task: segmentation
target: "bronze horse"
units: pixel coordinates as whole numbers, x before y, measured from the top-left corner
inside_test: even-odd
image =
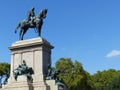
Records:
[[[17,32],[18,28],[20,28],[19,39],[22,40],[23,40],[23,37],[25,33],[26,33],[29,28],[35,28],[38,36],[41,36],[41,28],[43,24],[43,19],[46,18],[47,10],[48,9],[44,9],[37,15],[39,16],[35,16],[33,20],[33,22],[31,25],[30,21],[26,20],[21,20],[23,21],[19,22],[15,30],[15,34]]]

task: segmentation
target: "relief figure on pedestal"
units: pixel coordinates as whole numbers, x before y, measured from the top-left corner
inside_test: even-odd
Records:
[[[17,80],[17,77],[21,75],[23,75],[27,76],[27,77],[29,80],[33,78],[32,77],[31,75],[35,73],[34,72],[32,68],[27,66],[25,60],[23,60],[23,63],[16,68],[13,72],[15,80]]]

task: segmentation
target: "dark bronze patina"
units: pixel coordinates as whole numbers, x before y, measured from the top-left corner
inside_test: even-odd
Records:
[[[41,30],[43,23],[43,19],[47,17],[46,16],[48,10],[46,9],[41,10],[41,12],[37,15],[39,16],[35,16],[34,10],[34,6],[29,12],[28,14],[28,18],[25,20],[20,21],[17,26],[15,30],[15,33],[17,33],[17,29],[20,28],[19,39],[22,40],[23,40],[23,37],[25,33],[26,33],[29,28],[35,28],[36,32],[38,36],[41,36]]]

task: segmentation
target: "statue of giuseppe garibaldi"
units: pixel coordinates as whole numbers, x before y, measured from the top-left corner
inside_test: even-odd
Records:
[[[23,20],[19,22],[15,30],[15,33],[17,33],[18,28],[20,28],[19,39],[19,40],[23,40],[23,37],[25,33],[26,33],[29,28],[31,28],[35,29],[38,36],[41,36],[41,30],[43,23],[43,19],[47,18],[46,17],[47,11],[49,10],[45,9],[42,9],[40,13],[39,11],[39,13],[36,17],[35,15],[35,11],[34,13],[35,8],[33,6],[29,12],[28,11],[28,16],[26,20]]]

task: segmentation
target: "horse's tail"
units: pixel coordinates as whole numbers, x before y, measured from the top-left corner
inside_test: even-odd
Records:
[[[17,33],[17,30],[20,26],[20,21],[17,26],[18,27],[16,27],[14,32]]]

